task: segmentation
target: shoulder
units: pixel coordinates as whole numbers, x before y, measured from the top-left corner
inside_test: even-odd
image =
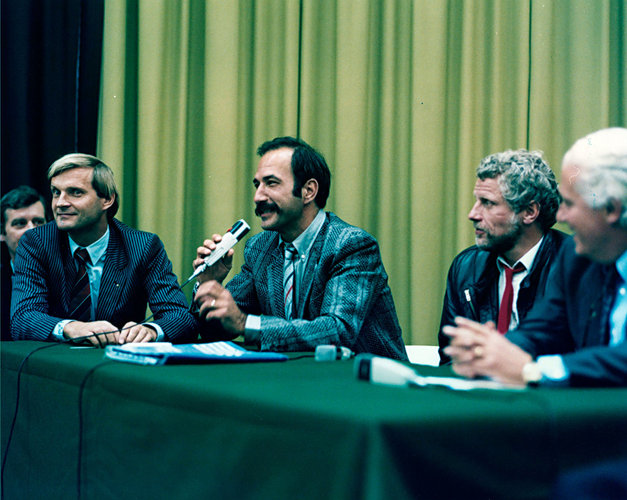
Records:
[[[139,230],[131,227],[116,219],[112,219],[109,224],[111,234],[114,238],[118,237],[127,244],[145,244],[151,242],[161,242],[160,238],[155,233]]]
[[[572,238],[567,234],[561,231],[555,229],[551,229],[545,234],[546,241],[545,246],[550,246],[556,254],[565,242]]]
[[[577,254],[575,250],[575,243],[573,237],[569,236],[563,241],[558,254],[558,259],[559,263],[567,274],[572,273],[579,274],[583,274],[586,269],[603,269],[606,267],[599,263],[593,261],[586,257]]]
[[[279,236],[277,232],[273,231],[264,231],[253,236],[248,239],[245,246],[247,250],[264,251],[269,247],[278,245]]]
[[[467,248],[460,252],[453,260],[451,265],[451,269],[469,269],[474,268],[483,269],[491,258],[491,253],[485,250],[480,249],[475,245]]]
[[[331,242],[336,246],[342,246],[348,243],[361,244],[371,244],[378,246],[376,238],[363,229],[346,222],[333,213],[327,212],[326,217],[326,221],[322,228],[321,233],[324,232],[326,240]]]
[[[30,246],[35,247],[36,250],[43,250],[44,247],[48,250],[59,242],[62,234],[58,229],[56,222],[52,221],[40,226],[32,229],[24,233],[20,239],[20,243],[18,247],[25,246]]]

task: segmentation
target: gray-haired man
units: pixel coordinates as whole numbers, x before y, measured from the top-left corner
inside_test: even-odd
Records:
[[[492,325],[484,325],[462,318],[456,318],[456,326],[448,326],[443,329],[451,338],[451,344],[446,350],[453,360],[453,370],[467,377],[486,376],[502,382],[517,384],[555,384],[576,386],[627,385],[627,240],[627,128],[611,128],[598,131],[578,140],[563,157],[560,191],[563,201],[557,216],[559,221],[568,224],[575,234],[565,242],[556,260],[545,295],[535,306],[519,327],[504,337],[496,332]]]
[[[549,271],[556,255],[566,235],[551,228],[555,221],[560,199],[554,174],[539,152],[522,150],[509,150],[483,158],[477,170],[477,179],[474,190],[476,201],[468,215],[474,226],[476,244],[457,255],[449,270],[439,335],[441,365],[447,363],[450,358],[443,352],[450,339],[441,329],[446,325],[453,325],[455,317],[460,316],[484,323],[490,321],[497,325],[499,333],[504,333],[518,324],[545,290]]]

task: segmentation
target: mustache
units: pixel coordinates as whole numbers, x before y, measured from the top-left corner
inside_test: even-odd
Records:
[[[274,212],[279,213],[280,211],[279,207],[274,203],[270,202],[259,202],[256,206],[255,211],[255,215],[260,216],[262,213],[267,212]]]

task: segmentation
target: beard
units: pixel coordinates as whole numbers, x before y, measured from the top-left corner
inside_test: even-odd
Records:
[[[482,242],[476,241],[477,246],[481,249],[494,252],[501,255],[511,250],[519,242],[523,229],[523,223],[515,214],[512,219],[510,227],[508,231],[499,235],[495,235],[482,228],[478,228],[485,231],[485,241]]]

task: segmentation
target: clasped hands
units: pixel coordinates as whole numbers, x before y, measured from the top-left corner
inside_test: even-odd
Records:
[[[119,329],[108,321],[101,321],[87,322],[73,321],[66,324],[64,328],[64,336],[71,340],[83,341],[91,344],[97,347],[103,347],[110,344],[119,344],[134,343],[151,342],[156,340],[158,336],[157,331],[149,325],[127,322],[123,328]]]
[[[483,324],[461,317],[455,317],[456,326],[443,326],[443,332],[450,337],[450,345],[445,348],[444,352],[451,357],[453,370],[458,374],[468,378],[487,377],[502,383],[516,385],[525,385],[522,375],[523,366],[532,361],[532,357],[526,352],[511,342],[497,331],[493,322]]]
[[[199,317],[207,321],[211,319],[218,319],[227,331],[234,334],[234,338],[245,332],[246,315],[238,307],[229,291],[224,288],[221,284],[231,270],[234,250],[230,249],[225,256],[198,276],[199,287],[196,292],[194,300],[199,309]],[[222,238],[221,234],[213,234],[211,239],[206,239],[197,250],[197,257],[193,262],[194,269],[205,263],[204,259],[213,252]]]

